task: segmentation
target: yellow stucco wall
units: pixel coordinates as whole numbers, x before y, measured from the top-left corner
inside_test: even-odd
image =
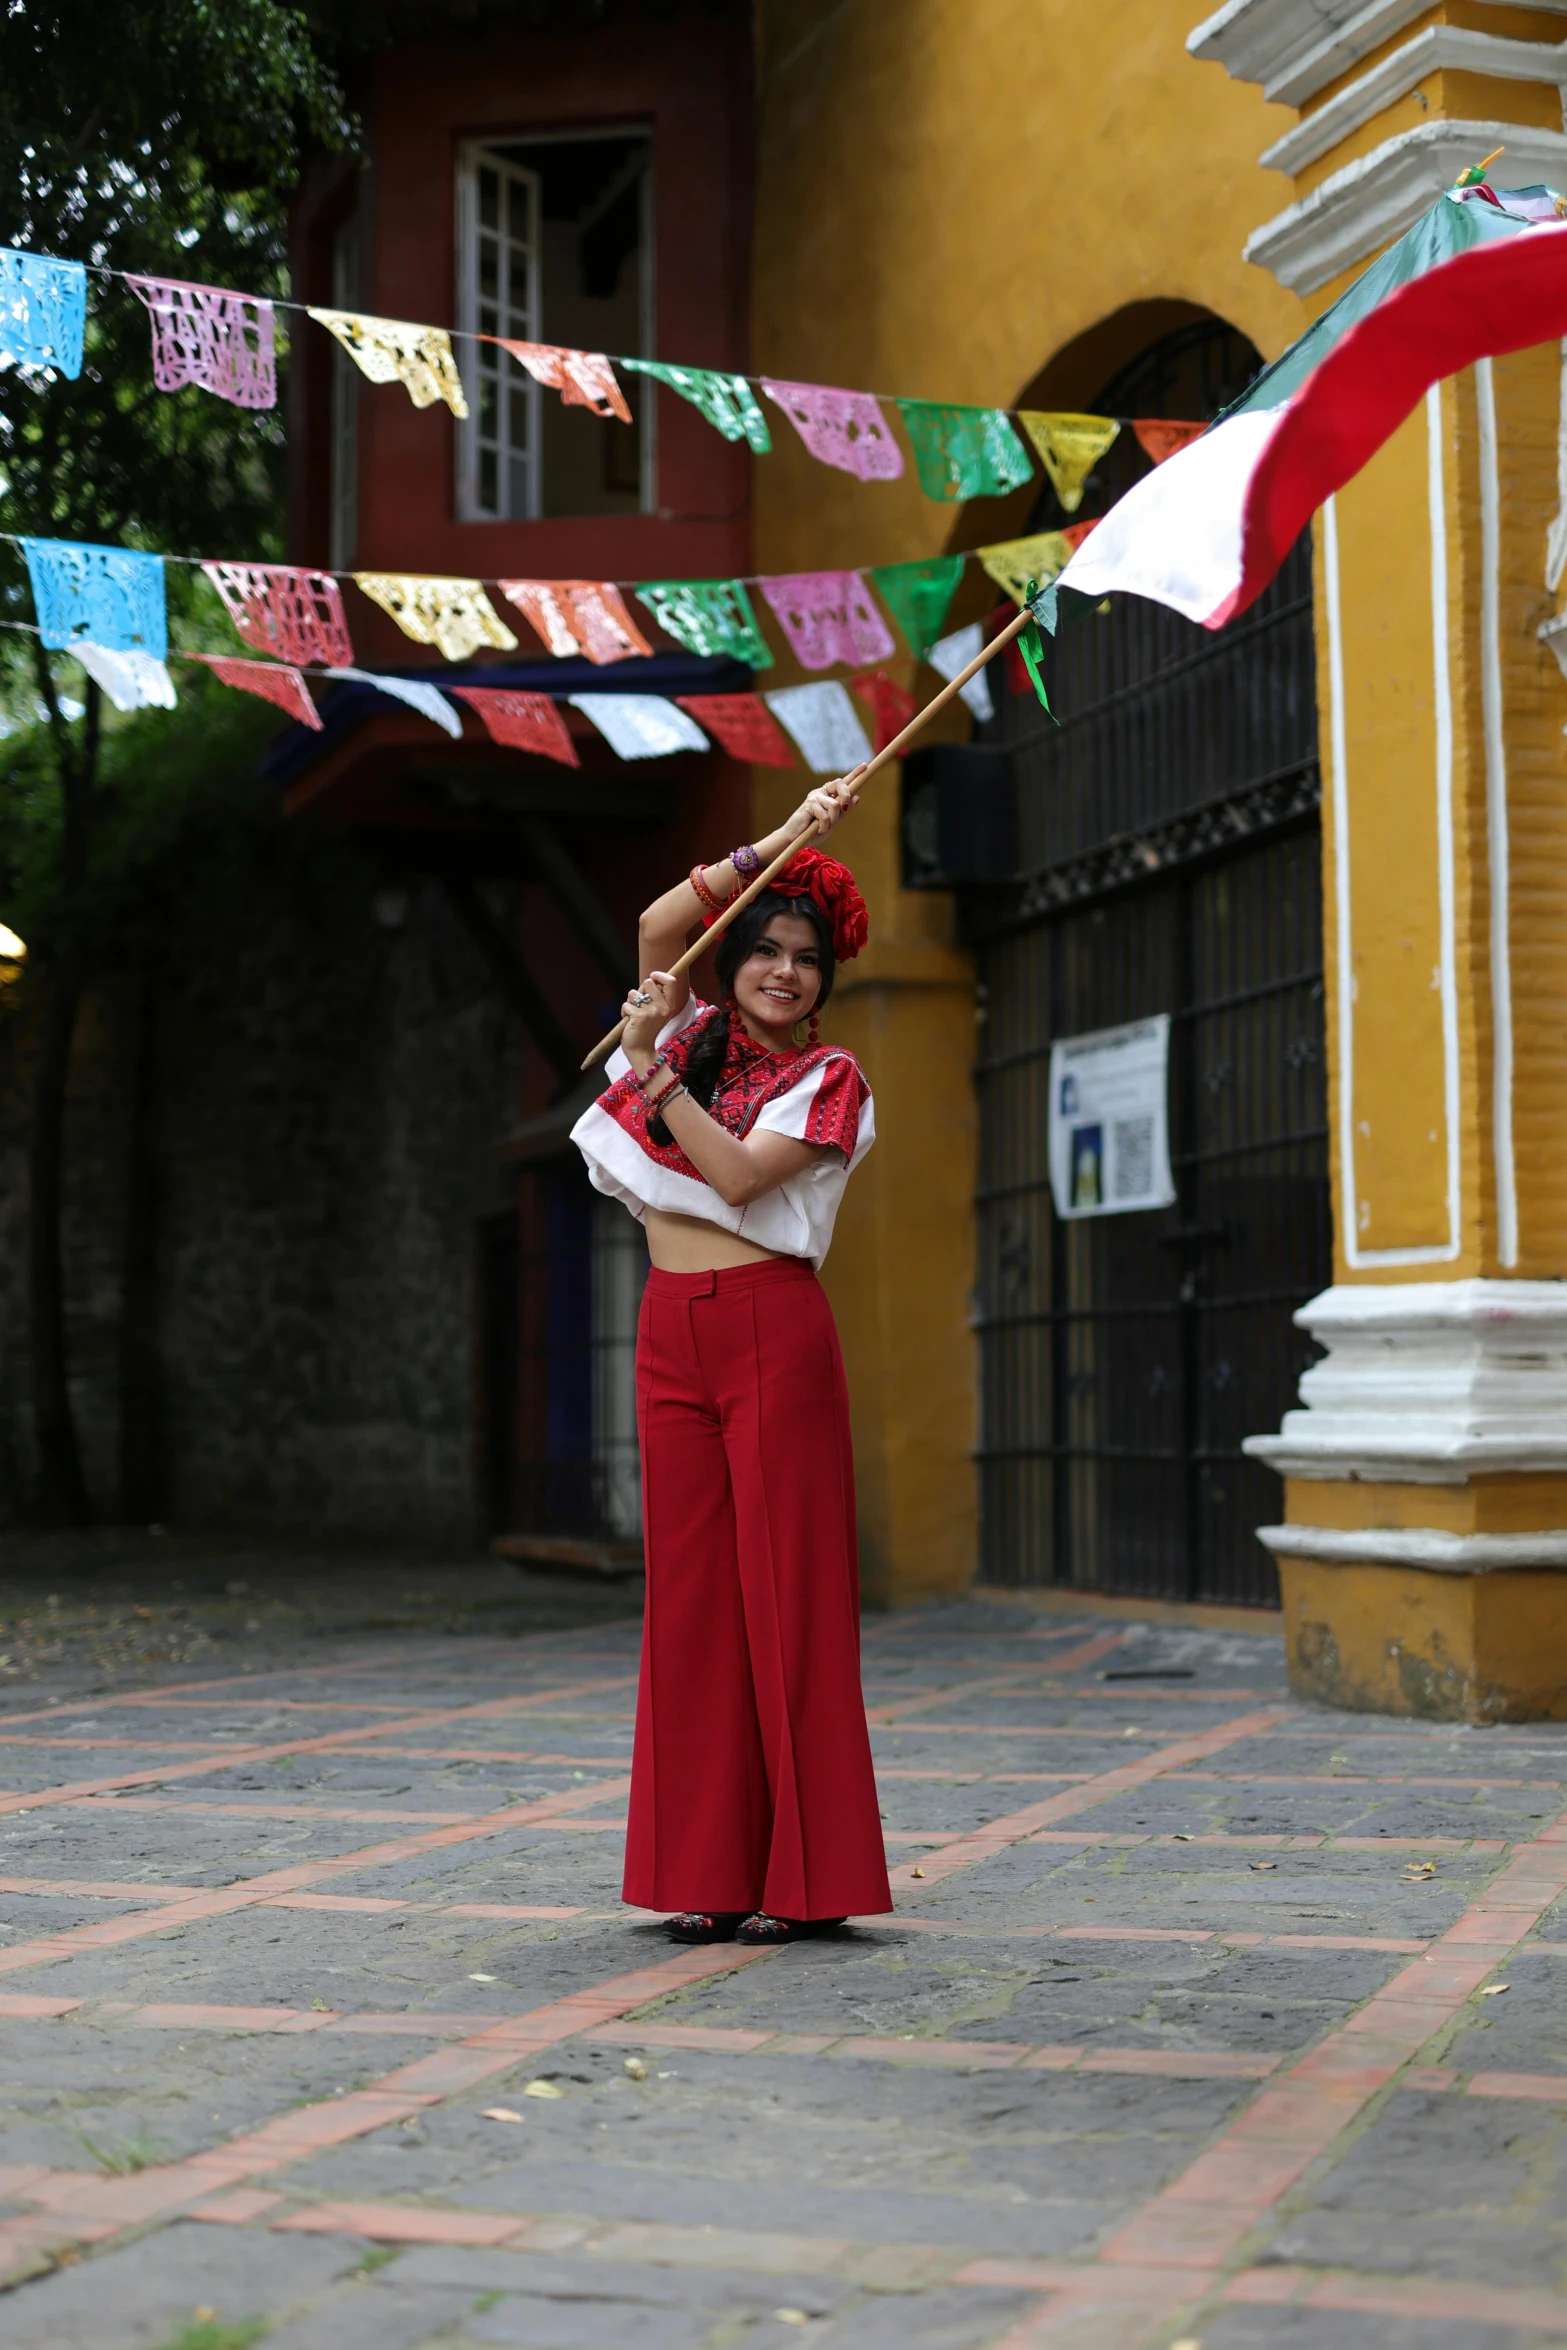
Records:
[[[1303,305],[1240,256],[1247,233],[1286,199],[1287,183],[1258,165],[1258,152],[1293,123],[1294,114],[1189,58],[1183,40],[1197,14],[1163,0],[1118,0],[1114,9],[1091,11],[1070,0],[918,0],[767,0],[761,48],[753,358],[758,370],[927,398],[1013,402],[1060,349],[1131,302],[1179,298],[1226,316],[1271,357],[1306,323]],[[762,568],[905,560],[945,545],[952,515],[923,499],[914,480],[866,486],[823,473],[800,449],[780,447],[755,479]]]
[[[1517,1571],[1456,1574],[1377,1565],[1327,1566],[1285,1556],[1279,1560],[1287,1657],[1292,1687],[1325,1703],[1354,1710],[1483,1723],[1567,1718],[1567,1680],[1563,1674],[1561,1579],[1558,1573]]]
[[[1270,357],[1303,328],[1305,306],[1240,256],[1249,229],[1280,206],[1285,185],[1255,159],[1296,117],[1188,57],[1183,40],[1200,11],[1138,0],[1095,11],[1069,0],[767,0],[761,22],[752,366],[760,373],[961,402],[1083,404],[1113,372],[1194,307],[1224,316]],[[879,1146],[851,1186],[825,1276],[840,1321],[854,1402],[867,1590],[888,1603],[960,1589],[974,1569],[975,1356],[969,1325],[972,1255],[974,1005],[968,960],[953,945],[948,901],[898,887],[895,776],[885,777],[836,841],[867,889],[874,945],[844,980],[828,1029],[861,1052],[877,1094]],[[914,479],[866,485],[814,463],[775,412],[775,453],[755,469],[757,567],[764,572],[889,563],[1007,536],[1020,528],[1033,492],[953,510],[924,500]],[[978,617],[995,599],[975,567],[948,625]],[[777,813],[787,785],[757,772],[757,825]],[[800,674],[782,663],[770,683],[793,683]]]
[[[1428,523],[1428,431],[1425,410],[1417,410],[1361,476],[1338,495],[1335,518],[1344,740],[1342,825],[1350,848],[1341,877],[1347,915],[1353,1055],[1349,1108],[1353,1131],[1353,1198],[1345,1197],[1343,1148],[1335,1228],[1342,1234],[1349,1218],[1365,1250],[1440,1246],[1448,1239],[1448,1120],[1439,906],[1438,719]],[[1331,957],[1333,1032],[1339,1038],[1346,1010],[1337,997],[1337,956]],[[1318,652],[1325,652],[1335,623],[1319,597]],[[1329,824],[1328,905],[1336,910],[1334,830]],[[1330,702],[1326,736],[1330,787],[1338,781]],[[1337,945],[1337,921],[1329,911],[1329,944]]]
[[[1567,1475],[1546,1471],[1475,1476],[1464,1483],[1443,1484],[1289,1478],[1285,1487],[1285,1519],[1292,1525],[1345,1530],[1428,1529],[1460,1535],[1526,1533],[1567,1522]]]

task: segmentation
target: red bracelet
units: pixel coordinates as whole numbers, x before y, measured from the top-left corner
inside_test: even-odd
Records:
[[[699,862],[693,868],[689,877],[690,884],[701,903],[715,914],[723,911],[723,902],[706,886],[704,869]]]

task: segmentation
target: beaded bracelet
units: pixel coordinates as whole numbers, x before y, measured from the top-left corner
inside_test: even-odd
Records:
[[[648,1103],[649,1120],[662,1116],[674,1099],[688,1092],[683,1082],[678,1081]]]
[[[704,867],[699,863],[693,867],[689,878],[690,884],[701,903],[715,914],[723,911],[723,902],[707,887]]]
[[[762,860],[759,850],[753,845],[738,846],[730,852],[730,861],[738,877],[745,883],[761,870]]]

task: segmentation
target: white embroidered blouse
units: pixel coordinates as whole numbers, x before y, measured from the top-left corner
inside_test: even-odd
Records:
[[[728,1050],[708,1113],[738,1138],[760,1128],[824,1146],[805,1170],[749,1203],[734,1207],[723,1200],[676,1144],[658,1145],[648,1134],[648,1111],[625,1056],[618,1049],[606,1064],[611,1083],[571,1130],[596,1189],[622,1202],[641,1221],[649,1208],[703,1218],[774,1253],[804,1258],[819,1269],[830,1245],[836,1215],[848,1177],[874,1142],[873,1100],[854,1056],[843,1048],[819,1045],[777,1054],[757,1045],[731,1019]],[[682,1074],[693,1043],[710,1021],[727,1015],[694,997],[658,1034],[659,1055],[678,1074]]]

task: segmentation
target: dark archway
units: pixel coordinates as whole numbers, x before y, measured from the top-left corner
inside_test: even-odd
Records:
[[[1197,312],[1120,361],[1079,400],[1038,398],[1038,406],[1079,407],[1089,413],[1123,418],[1207,421],[1237,399],[1264,363],[1249,339],[1212,314]],[[1101,515],[1150,469],[1150,461],[1127,424],[1086,485],[1082,503],[1073,515],[1067,515],[1048,480],[1041,477],[1027,519],[1027,530],[1058,529],[1063,523]],[[1083,381],[1083,370],[1102,348],[1106,357],[1121,335],[1100,344],[1101,328],[1074,345],[1069,375]],[[1139,304],[1110,323],[1128,331],[1140,313],[1165,309],[1165,304]],[[1045,386],[1066,370],[1064,353],[1037,380]]]

